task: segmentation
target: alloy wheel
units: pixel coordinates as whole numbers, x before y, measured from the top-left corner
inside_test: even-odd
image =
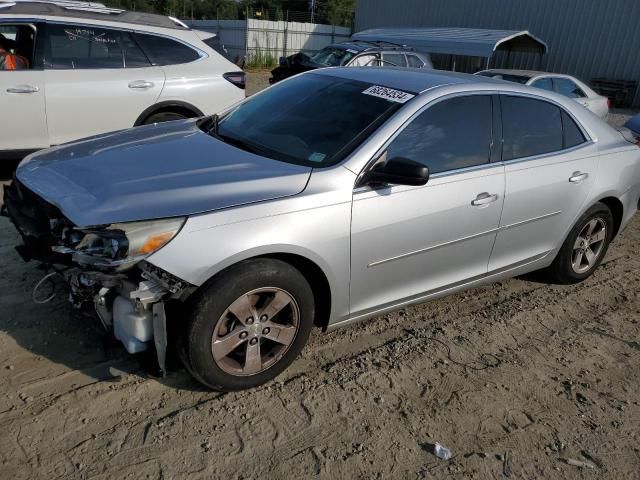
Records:
[[[253,290],[239,297],[229,306],[218,320],[212,336],[211,349],[214,360],[221,369],[227,373],[239,376],[255,375],[266,370],[276,364],[290,348],[294,341],[300,324],[300,312],[297,303],[292,295],[285,290],[273,287],[266,287]]]
[[[581,230],[574,244],[572,256],[572,268],[575,273],[584,274],[593,268],[597,263],[604,249],[607,236],[607,229],[606,222],[600,218],[592,218]]]

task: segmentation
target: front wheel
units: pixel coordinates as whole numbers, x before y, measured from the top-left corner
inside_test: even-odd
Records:
[[[283,261],[271,259],[258,259],[238,264],[216,277],[197,297],[193,310],[193,315],[187,329],[185,350],[187,367],[198,380],[215,390],[228,391],[252,388],[272,380],[292,363],[302,350],[310,334],[314,321],[314,298],[309,284],[299,271]]]
[[[553,280],[565,284],[581,282],[590,276],[601,263],[607,251],[613,236],[613,217],[609,208],[601,202],[590,208],[578,221],[569,234],[549,270]]]

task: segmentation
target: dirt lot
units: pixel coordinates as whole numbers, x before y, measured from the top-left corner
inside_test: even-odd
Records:
[[[19,238],[5,217],[0,220],[0,479],[112,478],[252,479],[257,478],[448,478],[640,478],[640,219],[639,215],[613,244],[603,266],[581,286],[552,286],[533,278],[510,280],[394,313],[332,334],[315,333],[300,359],[275,382],[250,392],[222,394],[205,391],[179,367],[162,380],[149,376],[139,360],[106,339],[97,322],[72,311],[61,294],[48,306],[31,303],[32,286],[44,274],[33,264],[23,264],[13,249]],[[444,462],[430,453],[434,441],[450,447],[454,458]]]

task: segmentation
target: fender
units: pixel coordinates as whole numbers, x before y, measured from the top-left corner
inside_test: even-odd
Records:
[[[177,100],[166,100],[154,104],[149,107],[143,111],[137,119],[133,126],[135,127],[142,125],[145,120],[151,115],[159,111],[172,107],[177,107],[182,109],[186,109],[192,111],[196,117],[201,117],[205,115],[201,110],[194,106],[186,102],[181,101]]]

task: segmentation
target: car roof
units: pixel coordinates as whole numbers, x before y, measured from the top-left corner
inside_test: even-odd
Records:
[[[183,24],[167,16],[108,8],[100,4],[92,4],[88,2],[51,2],[34,0],[36,1],[0,2],[0,14],[51,16],[95,20],[148,26],[182,30],[190,30]]]
[[[437,70],[397,67],[332,67],[315,70],[309,73],[331,76],[384,86],[417,94],[435,87],[458,84],[479,85],[486,85],[492,87],[503,86],[504,82],[487,77],[476,76],[468,74]]]
[[[511,75],[515,75],[530,78],[541,76],[554,76],[559,77],[574,78],[568,75],[550,72],[529,70],[507,69],[488,69],[481,72],[488,72],[498,74]]]
[[[355,41],[347,41],[329,45],[329,47],[344,49],[351,49],[358,52],[371,51],[393,51],[414,52],[414,48],[404,45],[400,45],[391,43],[383,42]]]

